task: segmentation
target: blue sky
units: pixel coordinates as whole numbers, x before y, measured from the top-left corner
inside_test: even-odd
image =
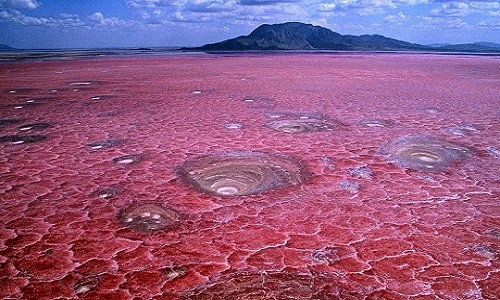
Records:
[[[0,0],[0,42],[19,48],[79,48],[124,47],[194,46],[247,34],[260,24],[266,23],[271,24],[289,21],[298,21],[326,27],[342,34],[380,34],[390,37],[417,43],[465,43],[479,41],[500,42],[500,1],[402,0],[194,0]]]

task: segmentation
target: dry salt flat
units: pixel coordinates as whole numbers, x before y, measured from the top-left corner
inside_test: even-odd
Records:
[[[275,54],[183,55],[160,57],[108,58],[0,63],[0,299],[10,299],[372,299],[500,299],[500,195],[500,61],[498,57],[418,54]]]

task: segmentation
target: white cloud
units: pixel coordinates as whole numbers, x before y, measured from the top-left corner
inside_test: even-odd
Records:
[[[365,7],[359,8],[357,11],[359,15],[365,16],[366,15],[370,15],[381,14],[385,12],[384,7],[382,6],[367,6]]]
[[[272,5],[239,5],[238,0],[189,0],[184,6],[168,7],[158,5],[149,7],[143,7],[139,13],[143,18],[147,18],[147,23],[166,24],[172,24],[176,23],[183,27],[189,26],[189,22],[194,26],[202,21],[210,24],[211,29],[218,29],[223,30],[228,26],[234,25],[255,26],[264,23],[275,23],[288,21],[292,20],[297,21],[320,23],[326,23],[326,20],[317,15],[313,18],[310,10],[304,8],[304,6],[296,3],[289,2],[285,2]],[[141,5],[149,5],[146,2]]]
[[[63,18],[78,18],[80,17],[76,14],[65,13],[61,13],[60,16]]]
[[[113,17],[105,17],[101,12],[97,12],[88,17],[91,22],[92,20],[92,25],[88,22],[83,22],[78,15],[74,14],[63,13],[56,17],[36,17],[28,16],[16,10],[6,10],[0,11],[0,20],[28,26],[52,26],[73,27],[93,25],[106,26],[127,26],[140,25],[140,23],[136,21],[131,21],[123,20]]]
[[[321,12],[332,12],[336,10],[337,8],[337,4],[333,3],[322,3],[317,5],[317,10]]]
[[[301,2],[301,0],[241,0],[237,1],[242,5],[257,6],[276,5],[282,3],[294,3]]]
[[[60,18],[48,17],[49,18],[41,17],[35,17],[27,16],[16,10],[5,11],[0,11],[0,20],[7,21],[23,25],[36,26],[63,26],[70,27],[81,26],[85,24],[75,15],[69,15],[61,14]]]
[[[211,12],[230,11],[236,9],[236,1],[214,0],[190,0],[186,6],[189,11],[198,12]]]
[[[95,13],[89,16],[89,19],[93,21],[98,25],[103,26],[128,26],[139,25],[140,23],[136,21],[132,21],[124,20],[114,17],[105,17],[103,13],[99,12],[95,12]]]
[[[290,21],[290,16],[293,16],[293,21],[297,21],[310,22],[311,18],[309,12],[303,8],[300,4],[283,3],[276,5],[254,6],[246,6],[241,8],[231,14],[236,18],[241,18],[240,14],[241,15],[245,15],[249,19],[253,20],[253,23],[249,23],[249,25],[256,25],[265,22],[272,22],[274,23]]]
[[[129,7],[144,9],[142,10],[161,8],[169,8],[170,12],[181,11],[183,14],[186,11],[212,13],[235,10],[244,12],[247,7],[291,7],[298,6],[302,10],[310,14],[317,13],[329,13],[332,15],[342,15],[349,11],[353,11],[363,15],[383,13],[385,8],[396,8],[400,6],[410,5],[424,4],[434,0],[308,0],[211,0],[125,0]]]
[[[500,18],[491,18],[482,21],[478,23],[478,26],[483,27],[498,29],[500,29]]]
[[[492,16],[500,16],[500,1],[494,1],[482,2],[484,1],[479,2],[475,1],[477,2],[472,2],[469,4],[472,9],[474,9],[474,11],[479,13],[488,14]]]
[[[433,1],[431,0],[394,0],[395,3],[402,4],[412,5],[425,4]]]
[[[440,8],[434,9],[431,11],[431,15],[436,16],[440,16],[447,17],[445,16],[456,17],[461,17],[469,14],[472,12],[468,3],[462,2],[453,2],[449,3],[444,3]]]
[[[402,12],[400,12],[396,15],[389,15],[384,18],[384,20],[390,23],[399,24],[407,18],[407,16]]]
[[[39,4],[37,0],[0,0],[0,8],[13,8],[24,9],[34,9],[38,8],[40,4]]]
[[[464,21],[460,18],[452,18],[437,16],[428,16],[426,17],[420,17],[419,19],[423,20],[425,25],[435,28],[439,28],[440,29],[444,28],[453,29],[467,29],[472,27],[471,25]]]
[[[440,7],[432,10],[430,15],[437,16],[442,16],[461,17],[472,14],[483,14],[496,15],[500,13],[500,1],[467,1],[469,2],[461,1],[446,1]]]
[[[126,0],[127,5],[131,7],[138,8],[153,8],[160,7],[177,6],[181,6],[186,4],[189,2],[186,0]]]
[[[384,13],[386,9],[395,9],[402,6],[409,6],[427,3],[432,0],[332,0],[328,1],[320,1],[322,2],[315,5],[317,11],[321,13],[344,14],[349,11],[353,11],[361,15],[371,15]]]
[[[496,1],[490,1],[486,2],[470,2],[470,7],[480,10],[496,10],[500,9],[500,2]]]

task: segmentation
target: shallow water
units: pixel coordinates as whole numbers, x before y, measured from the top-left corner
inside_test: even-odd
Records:
[[[0,297],[4,299],[451,299],[496,299],[500,296],[499,247],[500,231],[499,188],[500,110],[500,60],[496,57],[377,54],[356,55],[268,54],[121,58],[36,62],[0,63],[0,121]],[[416,136],[433,147],[405,144],[405,149],[391,147]],[[185,171],[185,166],[209,156],[218,158]],[[286,124],[285,130],[278,130],[269,124]]]

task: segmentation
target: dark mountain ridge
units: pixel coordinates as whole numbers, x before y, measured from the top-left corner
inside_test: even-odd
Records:
[[[323,27],[296,22],[289,22],[275,25],[262,24],[248,35],[226,40],[221,42],[206,45],[192,49],[205,51],[216,50],[240,51],[245,50],[345,50],[361,51],[368,50],[425,50],[430,48],[425,46],[411,43],[389,38],[379,35],[364,35],[360,36],[346,35],[342,35]]]
[[[479,43],[458,44],[454,44],[446,45],[436,48],[439,50],[444,49],[442,50],[454,51],[475,52],[500,52],[500,44],[483,42],[477,42]]]
[[[267,24],[260,25],[247,36],[241,36],[216,43],[208,44],[194,48],[184,48],[181,50],[208,51],[255,51],[278,50],[326,50],[349,51],[441,51],[445,52],[449,51],[496,52],[500,52],[500,50],[476,43],[474,47],[462,47],[454,48],[452,44],[442,47],[435,47],[416,44],[390,38],[380,35],[363,35],[359,36],[349,35],[342,35],[323,27],[297,22],[287,22],[289,23],[275,24],[271,25]]]
[[[476,43],[456,44],[442,43],[430,44],[426,46],[437,48],[458,49],[468,49],[466,48],[472,49],[476,48],[477,49],[500,49],[500,45],[499,43],[487,42],[474,42]]]
[[[17,49],[5,44],[0,44],[0,51],[10,51],[17,50]]]

